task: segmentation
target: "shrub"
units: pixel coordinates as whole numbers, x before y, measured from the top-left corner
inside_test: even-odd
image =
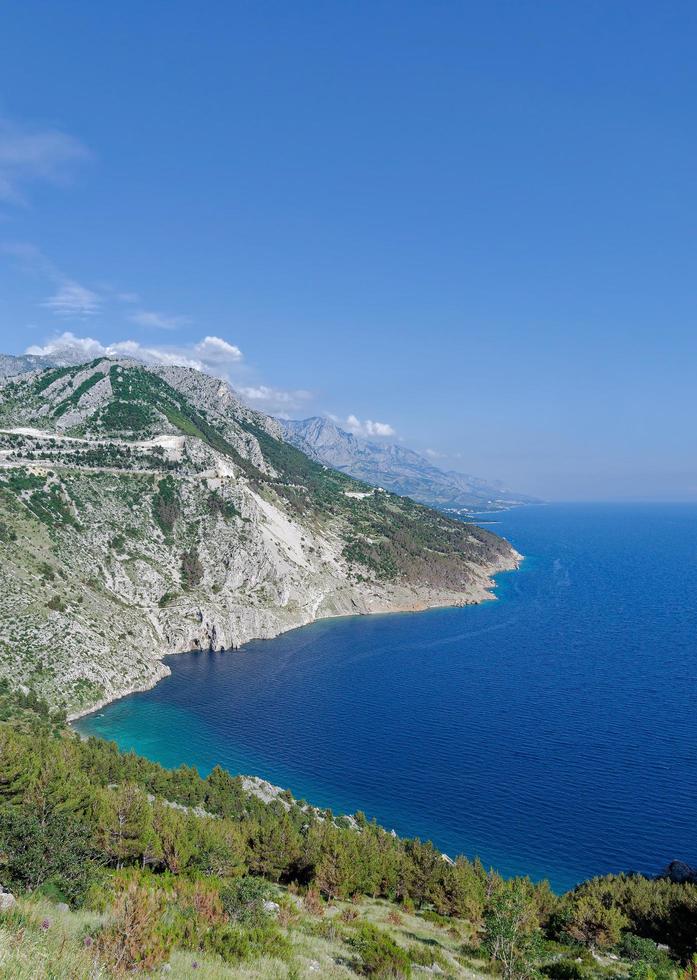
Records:
[[[618,954],[632,962],[632,969],[630,973],[631,980],[642,980],[650,977],[654,980],[670,980],[674,975],[675,963],[665,950],[659,948],[655,942],[626,932],[617,947]]]
[[[49,884],[72,903],[80,903],[95,877],[97,867],[94,860],[96,855],[91,842],[89,829],[74,817],[57,809],[40,819],[37,813],[7,805],[0,808],[0,851],[4,856],[3,883],[32,891]]]
[[[3,521],[0,521],[0,541],[6,542],[17,541],[17,532],[13,530],[10,526]]]
[[[248,929],[230,925],[219,925],[212,928],[206,935],[204,942],[206,950],[220,956],[225,962],[234,964],[264,956],[286,960],[292,955],[292,946],[286,937],[273,925],[260,926]]]
[[[697,932],[697,886],[689,883],[677,883],[664,879],[650,879],[638,874],[607,875],[585,882],[563,898],[559,909],[550,922],[552,934],[578,936],[591,944],[612,945],[620,940],[620,931],[627,928],[635,935],[668,945],[675,955],[686,958],[694,951]]]
[[[613,946],[619,941],[621,932],[629,923],[628,918],[615,906],[605,904],[600,897],[593,894],[582,894],[575,898],[570,907],[565,931],[575,941],[580,942],[592,948]]]
[[[197,548],[193,547],[181,555],[181,567],[182,581],[184,588],[191,588],[199,584],[203,577],[203,567],[198,556]]]
[[[690,958],[682,975],[681,980],[697,980],[697,953],[694,953]]]
[[[228,520],[230,520],[239,515],[238,510],[232,502],[223,499],[220,495],[215,492],[211,492],[207,500],[207,508],[210,514],[214,516],[218,515]]]
[[[365,922],[357,927],[355,934],[349,937],[348,942],[361,957],[357,968],[367,976],[389,980],[401,980],[412,976],[411,963],[408,954],[389,935],[370,923]]]
[[[309,914],[319,917],[323,916],[325,909],[319,891],[315,888],[310,888],[304,898],[304,907]]]
[[[165,940],[160,920],[164,905],[162,893],[132,882],[125,891],[117,896],[112,921],[104,927],[97,937],[96,945],[101,957],[114,972],[130,972],[138,970],[151,970],[163,963],[168,958],[169,947]]]
[[[642,938],[631,933],[625,933],[617,947],[617,952],[623,957],[632,961],[644,961],[651,964],[658,965],[670,964],[672,962],[666,952],[658,947],[656,943],[649,939]]]
[[[435,964],[443,971],[447,970],[448,965],[447,961],[440,951],[427,943],[422,942],[409,947],[407,954],[411,962],[416,965],[428,968],[432,968]]]
[[[278,925],[283,928],[286,928],[299,919],[299,911],[295,904],[286,900],[281,902],[277,916]]]
[[[171,534],[180,512],[180,505],[177,497],[175,481],[170,477],[166,477],[158,483],[158,493],[153,497],[153,511],[155,519],[165,535]]]
[[[485,947],[492,959],[500,965],[505,980],[513,980],[530,976],[534,973],[533,963],[539,940],[538,917],[529,881],[515,879],[498,887],[490,899],[485,914]]]
[[[588,973],[583,964],[567,959],[559,959],[542,967],[542,973],[553,980],[584,980],[588,977]]]
[[[264,908],[264,903],[270,900],[273,893],[272,886],[262,878],[246,876],[235,880],[221,889],[220,896],[224,911],[231,921],[250,927],[263,925],[269,921],[269,915]]]

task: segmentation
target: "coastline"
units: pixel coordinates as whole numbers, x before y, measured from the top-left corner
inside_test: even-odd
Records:
[[[511,564],[504,567],[492,567],[486,571],[486,584],[468,593],[433,593],[420,599],[413,595],[410,601],[406,601],[406,596],[399,600],[394,595],[394,601],[378,602],[356,611],[342,610],[321,612],[321,606],[315,609],[315,614],[303,621],[281,624],[277,622],[278,628],[274,631],[264,630],[262,635],[249,635],[240,643],[219,652],[227,654],[233,653],[249,642],[276,638],[284,633],[303,628],[323,620],[358,616],[387,615],[424,612],[430,610],[450,608],[460,608],[497,600],[495,576],[501,573],[516,571],[526,557],[510,546]],[[71,725],[81,718],[91,715],[112,703],[134,694],[150,690],[172,673],[165,661],[171,657],[201,649],[192,646],[166,650],[157,653],[154,662],[160,667],[142,683],[137,682],[117,691],[91,705],[67,714],[67,722]]]

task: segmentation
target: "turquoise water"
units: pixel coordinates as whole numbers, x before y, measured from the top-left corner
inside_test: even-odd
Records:
[[[697,505],[554,506],[517,509],[501,516],[493,527],[527,556],[520,571],[498,576],[498,600],[477,607],[326,621],[226,654],[191,653],[169,659],[172,674],[153,690],[124,699],[79,722],[80,731],[112,739],[166,765],[193,764],[204,774],[217,762],[235,772],[259,774],[318,804],[346,813],[361,809],[398,833],[431,839],[447,853],[476,855],[505,873],[529,873],[562,889],[589,875],[629,869],[655,872],[673,858],[697,862]]]

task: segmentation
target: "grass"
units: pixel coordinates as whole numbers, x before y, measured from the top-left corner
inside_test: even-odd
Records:
[[[94,913],[60,911],[56,905],[45,900],[20,900],[15,910],[0,914],[0,976],[21,980],[58,980],[90,978],[105,978],[109,975],[99,965],[92,950],[85,945],[85,937],[99,926],[101,918]]]
[[[324,917],[318,918],[301,909],[282,931],[292,946],[292,956],[286,961],[265,956],[235,965],[227,964],[212,954],[175,950],[170,955],[168,976],[176,980],[294,980],[315,977],[325,980],[349,980],[361,975],[357,953],[346,941],[362,923],[372,923],[388,934],[404,949],[412,952],[413,976],[428,975],[430,960],[438,964],[442,978],[477,978],[485,975],[474,966],[466,967],[457,958],[463,943],[462,936],[401,909],[395,917],[395,906],[385,901],[367,899],[359,903],[339,902],[327,907]],[[43,897],[19,898],[16,910],[0,914],[0,975],[20,980],[105,980],[113,976],[96,958],[93,939],[107,919],[105,914],[93,911],[69,911]],[[345,922],[347,908],[355,918]]]

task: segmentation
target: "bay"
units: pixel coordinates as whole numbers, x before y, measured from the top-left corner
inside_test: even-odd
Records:
[[[121,700],[77,722],[78,731],[111,739],[167,766],[194,764],[204,775],[217,763],[234,772],[259,775],[318,805],[349,813],[359,809],[400,834],[433,840],[445,853],[475,855],[505,874],[529,874],[562,890],[591,875],[623,870],[657,871],[674,857],[697,864],[697,505],[597,505],[527,507],[484,518],[526,556],[520,570],[497,576],[497,600],[474,607],[322,621],[271,640],[251,642],[235,652],[182,654],[168,659],[173,674],[151,690]]]

